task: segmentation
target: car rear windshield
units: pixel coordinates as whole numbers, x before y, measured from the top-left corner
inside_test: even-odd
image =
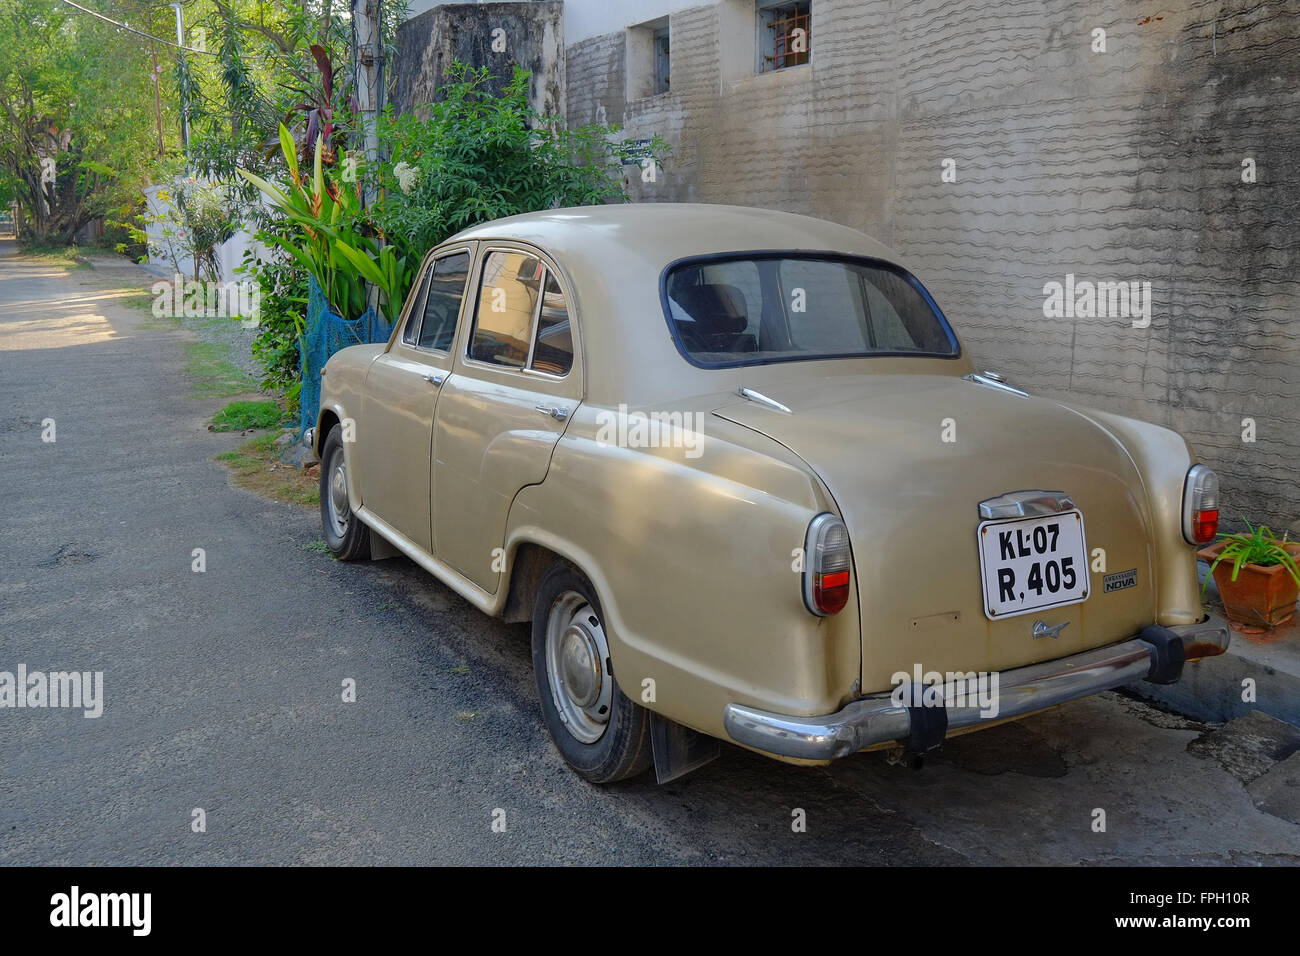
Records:
[[[818,254],[755,253],[678,262],[665,271],[662,290],[666,315],[679,349],[692,363],[710,368],[795,360],[890,355],[953,357],[960,353],[957,341],[946,321],[915,277],[883,261]]]

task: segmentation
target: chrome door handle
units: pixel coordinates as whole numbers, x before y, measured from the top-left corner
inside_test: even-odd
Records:
[[[567,419],[569,413],[568,409],[563,407],[538,404],[534,408],[558,421],[563,421]]]
[[[425,373],[422,376],[424,380],[432,384],[436,387],[440,387],[447,378],[448,373],[440,371]]]

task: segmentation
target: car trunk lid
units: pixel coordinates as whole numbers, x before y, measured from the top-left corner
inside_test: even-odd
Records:
[[[791,410],[787,413],[760,401],[740,399],[716,408],[712,414],[768,436],[801,457],[826,483],[850,532],[862,634],[863,690],[886,690],[896,672],[992,671],[1028,665],[1127,638],[1154,619],[1151,561],[1141,480],[1128,454],[1108,432],[1062,405],[949,376],[869,373],[805,383],[754,384],[754,390]],[[995,620],[986,617],[977,534],[980,502],[1030,488],[1069,494],[1082,514],[1090,563],[1088,597],[1081,603]],[[1119,587],[1105,591],[1105,573],[1129,572]],[[1057,636],[1033,638],[1034,623],[1041,620]]]

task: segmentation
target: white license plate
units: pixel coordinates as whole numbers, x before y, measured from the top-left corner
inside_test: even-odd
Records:
[[[1087,598],[1089,590],[1087,551],[1081,512],[1074,510],[1047,517],[988,521],[979,524],[978,533],[985,614],[989,619],[996,620],[1081,602]]]

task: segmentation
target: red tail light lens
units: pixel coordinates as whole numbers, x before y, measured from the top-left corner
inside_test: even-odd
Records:
[[[851,557],[848,532],[842,520],[832,514],[820,514],[810,523],[806,539],[803,587],[805,606],[817,616],[830,616],[843,610],[849,598]]]
[[[1185,480],[1183,506],[1183,533],[1186,540],[1192,545],[1204,545],[1213,541],[1217,533],[1219,518],[1219,482],[1216,474],[1206,466],[1197,464],[1190,469]]]

